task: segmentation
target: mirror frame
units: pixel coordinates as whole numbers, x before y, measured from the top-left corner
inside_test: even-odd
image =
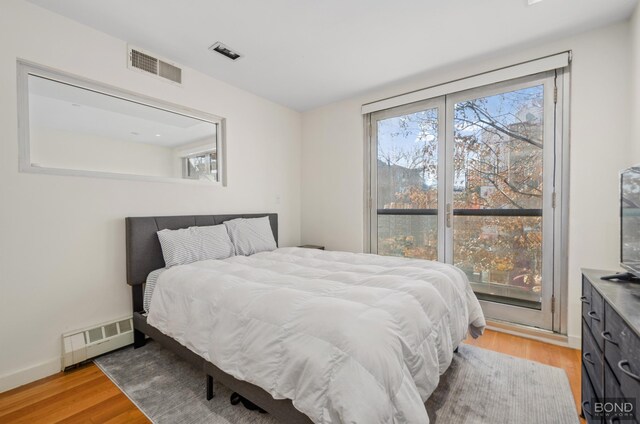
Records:
[[[29,173],[105,178],[129,180],[176,183],[226,187],[226,119],[221,117],[129,91],[88,79],[24,60],[18,58],[17,66],[18,133],[19,149],[19,171]],[[211,181],[110,172],[48,167],[31,164],[30,150],[29,105],[29,94],[28,79],[30,75],[47,79],[57,82],[74,86],[94,92],[98,94],[111,96],[150,107],[212,123],[218,125],[217,144],[216,148],[218,160],[218,182]]]

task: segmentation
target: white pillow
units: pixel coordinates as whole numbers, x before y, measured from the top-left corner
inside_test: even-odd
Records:
[[[235,250],[227,232],[226,227],[222,225],[191,227],[184,229],[172,230],[166,229],[157,232],[166,266],[167,268],[177,265],[181,265],[203,260],[212,259],[224,259],[235,255]]]
[[[277,247],[271,228],[268,216],[260,218],[240,218],[227,221],[223,223],[227,228],[229,236],[234,246],[237,255],[251,255],[258,252],[275,250]]]

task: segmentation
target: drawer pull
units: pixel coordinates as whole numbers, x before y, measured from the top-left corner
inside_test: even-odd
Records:
[[[591,417],[593,416],[591,412],[590,412],[588,407],[590,403],[589,401],[586,401],[582,402],[582,407],[583,413],[588,415]]]
[[[601,333],[601,337],[606,341],[616,346],[618,346],[618,343],[614,341],[611,337],[611,333],[608,331],[604,331],[602,332]]]
[[[591,359],[591,353],[587,352],[583,353],[583,358],[584,360],[592,365],[596,365],[595,364]]]
[[[581,302],[586,304],[589,305],[590,303],[586,296],[581,296],[580,298]]]
[[[600,319],[597,315],[595,311],[590,311],[586,314],[590,317],[595,320],[599,322],[600,320]]]
[[[620,418],[616,416],[612,417],[609,421],[609,424],[619,423],[620,422]]]
[[[635,380],[640,382],[640,376],[637,375],[625,369],[625,367],[629,367],[629,361],[627,360],[622,360],[618,362],[618,368],[625,374],[631,378]]]

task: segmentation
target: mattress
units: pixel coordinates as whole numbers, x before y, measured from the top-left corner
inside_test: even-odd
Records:
[[[147,322],[235,378],[258,385],[277,399],[290,398],[295,407],[317,423],[427,423],[428,419],[424,403],[438,385],[440,376],[451,363],[453,351],[469,332],[476,338],[483,332],[485,321],[479,304],[464,273],[453,266],[432,261],[297,248],[282,248],[246,257],[237,256],[222,260],[211,260],[173,267],[159,274],[152,296]]]

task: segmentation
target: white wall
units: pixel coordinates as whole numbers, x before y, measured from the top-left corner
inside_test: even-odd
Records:
[[[329,105],[303,114],[302,181],[302,241],[306,243],[323,244],[329,249],[363,251],[363,121],[360,111],[361,104],[569,49],[573,49],[571,111],[569,288],[568,333],[574,343],[580,335],[580,267],[616,269],[618,262],[618,189],[617,172],[628,163],[630,127],[630,99],[629,24],[626,22],[559,41],[542,43],[538,46],[444,69],[391,85],[383,89]]]
[[[184,69],[184,86],[177,87],[126,69],[126,43],[20,0],[3,0],[0,11],[0,391],[60,370],[60,336],[62,332],[129,314],[131,310],[130,290],[125,283],[124,216],[260,212],[278,212],[281,245],[297,245],[300,240],[300,158],[301,118],[300,114],[189,69]],[[227,118],[228,188],[215,188],[189,185],[18,173],[16,62],[18,57],[146,95]]]

